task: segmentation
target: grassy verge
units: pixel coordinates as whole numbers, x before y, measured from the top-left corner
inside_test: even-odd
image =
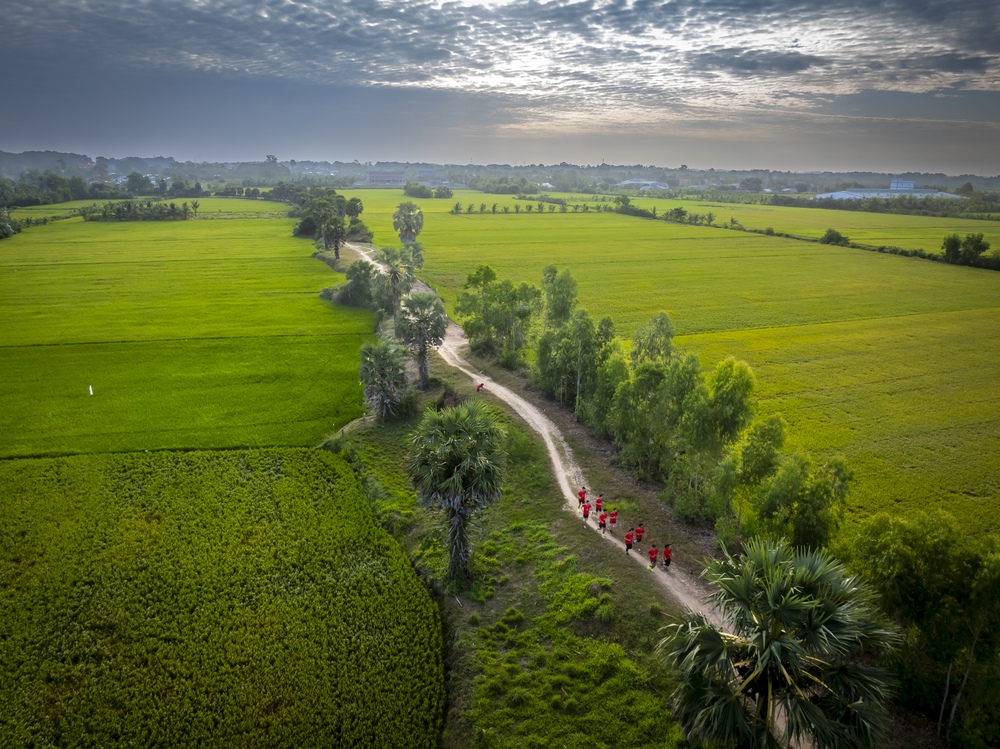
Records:
[[[501,501],[483,513],[474,541],[474,579],[468,590],[449,590],[440,583],[445,566],[442,527],[436,514],[418,506],[404,471],[408,436],[417,422],[417,417],[396,425],[358,424],[334,441],[362,477],[363,486],[379,517],[407,549],[418,569],[439,591],[446,632],[449,700],[444,747],[611,746],[668,747],[685,745],[664,704],[672,688],[671,676],[651,655],[670,606],[640,568],[600,540],[571,513],[566,512],[542,444],[519,422],[508,419],[511,470]],[[472,386],[461,377],[437,367],[434,388],[423,397],[426,404],[449,403],[459,398],[475,396]]]

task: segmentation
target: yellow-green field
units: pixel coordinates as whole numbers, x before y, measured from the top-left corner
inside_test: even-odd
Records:
[[[538,284],[543,266],[569,267],[578,282],[580,303],[596,317],[611,315],[624,337],[658,310],[667,310],[676,324],[679,345],[700,355],[707,366],[730,354],[746,359],[758,374],[761,413],[781,412],[789,422],[789,446],[824,454],[844,453],[857,475],[852,496],[855,517],[885,509],[903,512],[933,505],[951,511],[972,531],[1000,529],[1000,389],[993,374],[1000,369],[1000,273],[728,230],[651,221],[610,214],[450,215],[453,203],[514,203],[511,197],[459,192],[451,201],[422,200],[426,265],[421,275],[452,305],[466,275],[482,263],[492,264],[502,276]],[[364,191],[365,219],[376,232],[376,242],[392,244],[391,211],[402,198],[400,191]],[[889,218],[899,227],[918,218],[835,212],[872,221]],[[964,222],[987,234],[992,222]],[[741,217],[748,206],[733,206],[732,214]]]
[[[318,298],[318,291],[343,279],[310,256],[312,243],[291,237],[293,220],[234,219],[225,221],[194,220],[177,222],[99,223],[72,219],[29,229],[0,244],[0,370],[5,374],[0,399],[0,456],[179,448],[311,445],[362,412],[356,352],[372,331],[369,312],[336,308]],[[256,201],[221,201],[239,210]]]

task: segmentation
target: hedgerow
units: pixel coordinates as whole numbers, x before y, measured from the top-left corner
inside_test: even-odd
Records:
[[[378,526],[349,467],[340,457],[308,450],[273,449],[240,451],[108,455],[0,462],[0,746],[434,747],[438,745],[444,706],[443,647],[439,612],[397,543]]]

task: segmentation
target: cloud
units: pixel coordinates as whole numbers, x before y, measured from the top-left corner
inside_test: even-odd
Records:
[[[448,101],[504,102],[491,112],[500,118],[500,133],[530,125],[545,132],[671,127],[678,123],[723,122],[757,111],[820,113],[827,104],[868,92],[930,95],[921,106],[947,119],[950,108],[932,95],[942,91],[996,92],[1000,84],[1000,4],[992,0],[886,0],[877,4],[866,0],[786,0],[780,4],[767,0],[518,0],[491,2],[440,0],[114,0],[6,0],[0,65],[43,87],[60,78],[71,78],[93,98],[109,98],[121,76],[205,76],[223,82],[255,81],[269,91],[278,83],[322,90],[335,86],[376,93],[392,90],[456,94]]]

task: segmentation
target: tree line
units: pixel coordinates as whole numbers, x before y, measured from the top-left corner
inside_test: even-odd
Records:
[[[174,202],[167,202],[147,200],[125,200],[123,201],[110,201],[99,205],[95,204],[79,207],[78,212],[85,221],[155,221],[186,220],[196,216],[200,206],[200,201],[183,202],[180,206]]]

